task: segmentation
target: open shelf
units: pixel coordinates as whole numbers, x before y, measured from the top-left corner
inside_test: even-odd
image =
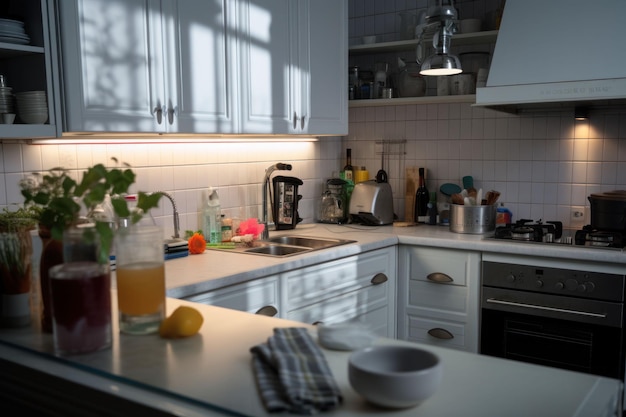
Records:
[[[403,51],[415,49],[418,43],[418,39],[410,39],[408,40],[356,45],[348,47],[350,55],[359,54],[381,53]],[[498,32],[496,29],[492,31],[485,31],[463,34],[454,35],[452,38],[452,46],[471,45],[485,43],[493,43],[496,41]]]

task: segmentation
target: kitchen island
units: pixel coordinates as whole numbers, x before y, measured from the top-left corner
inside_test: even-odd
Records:
[[[51,335],[41,333],[35,324],[30,328],[0,331],[0,370],[2,374],[0,396],[12,403],[16,398],[24,401],[22,412],[41,405],[42,416],[58,409],[63,415],[129,415],[228,416],[267,416],[257,391],[251,365],[250,347],[266,341],[276,327],[305,326],[301,323],[250,314],[212,306],[191,304],[203,313],[204,323],[199,334],[186,339],[166,340],[156,335],[132,336],[119,334],[115,327],[113,348],[89,354],[58,358],[53,355]],[[348,352],[322,349],[345,399],[340,407],[323,415],[343,417],[384,415],[405,416],[551,416],[616,416],[622,385],[620,381],[611,379],[424,345],[417,345],[436,354],[443,360],[443,381],[435,395],[415,408],[391,411],[370,405],[350,388],[347,375]],[[191,303],[175,299],[167,299],[167,309],[169,313],[179,305]],[[411,344],[406,342],[382,338],[374,344]],[[315,338],[315,326],[306,326]]]

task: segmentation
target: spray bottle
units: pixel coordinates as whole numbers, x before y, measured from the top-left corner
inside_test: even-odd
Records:
[[[222,241],[221,220],[221,209],[218,192],[211,186],[208,191],[208,196],[203,218],[203,231],[205,239],[208,243],[217,244]]]

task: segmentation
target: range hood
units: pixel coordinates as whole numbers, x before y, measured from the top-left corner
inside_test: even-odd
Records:
[[[507,0],[498,35],[486,86],[476,90],[476,105],[494,107],[503,110],[542,107],[557,107],[583,105],[609,105],[626,103],[626,0]]]

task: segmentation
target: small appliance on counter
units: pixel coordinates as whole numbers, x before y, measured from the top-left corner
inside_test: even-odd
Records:
[[[298,216],[298,203],[302,196],[298,194],[298,186],[303,185],[303,181],[296,177],[282,176],[277,176],[273,178],[273,191],[274,195],[272,201],[272,212],[276,230],[285,230],[294,229],[298,223],[304,220]]]
[[[322,195],[318,217],[319,222],[333,224],[341,224],[347,221],[347,202],[347,191],[346,187],[348,182],[340,178],[331,178],[326,181],[326,189]]]
[[[370,180],[356,184],[353,191],[350,199],[349,210],[351,221],[355,223],[361,223],[367,225],[385,225],[392,224],[394,219],[393,202],[392,190],[390,185],[387,181]]]

